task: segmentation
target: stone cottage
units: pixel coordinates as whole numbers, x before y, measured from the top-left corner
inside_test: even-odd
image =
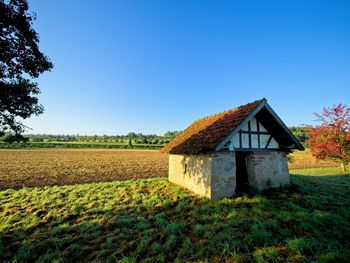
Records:
[[[287,155],[293,149],[303,150],[304,148],[273,110],[265,98],[233,109],[197,120],[177,136],[168,144],[160,150],[164,153],[169,153],[169,181],[188,189],[199,195],[215,199],[233,196],[237,190],[244,189],[248,186],[259,190],[287,185],[290,183],[287,161]]]

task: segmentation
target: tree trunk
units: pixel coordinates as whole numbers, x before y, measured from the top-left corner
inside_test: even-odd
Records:
[[[341,168],[344,173],[346,170],[346,164],[343,160],[341,163]]]

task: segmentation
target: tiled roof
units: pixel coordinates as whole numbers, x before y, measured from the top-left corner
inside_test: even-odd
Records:
[[[259,105],[265,100],[261,99],[248,104],[206,117],[196,121],[187,128],[161,149],[161,152],[173,154],[196,154],[214,151],[217,145],[222,141]]]

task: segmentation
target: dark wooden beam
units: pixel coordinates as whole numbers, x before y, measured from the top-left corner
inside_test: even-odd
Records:
[[[248,133],[253,134],[261,134],[270,135],[270,133],[269,132],[265,132],[261,131],[260,132],[250,131],[251,132],[247,131],[241,131],[243,135],[244,134],[250,134]]]
[[[257,127],[257,131],[258,143],[258,147],[260,150],[260,125],[258,121],[256,120]]]
[[[250,148],[252,149],[246,148],[235,148],[234,152],[235,151],[244,151],[259,152],[264,152],[275,151],[288,152],[291,150],[287,149],[270,149],[260,148],[262,149],[254,148]]]
[[[271,134],[270,136],[265,147],[265,149],[267,149],[272,139],[272,138]]]
[[[248,132],[249,144],[249,148],[252,148],[251,135],[251,121],[249,121],[248,124],[248,130],[249,134]]]
[[[239,131],[239,147],[242,148],[242,131]]]

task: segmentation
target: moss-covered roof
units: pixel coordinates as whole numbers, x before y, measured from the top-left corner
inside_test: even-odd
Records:
[[[223,112],[200,119],[191,124],[190,126],[178,135],[170,142],[161,149],[161,152],[173,154],[196,154],[214,151],[217,145],[222,141],[261,103],[266,99],[262,99]]]

